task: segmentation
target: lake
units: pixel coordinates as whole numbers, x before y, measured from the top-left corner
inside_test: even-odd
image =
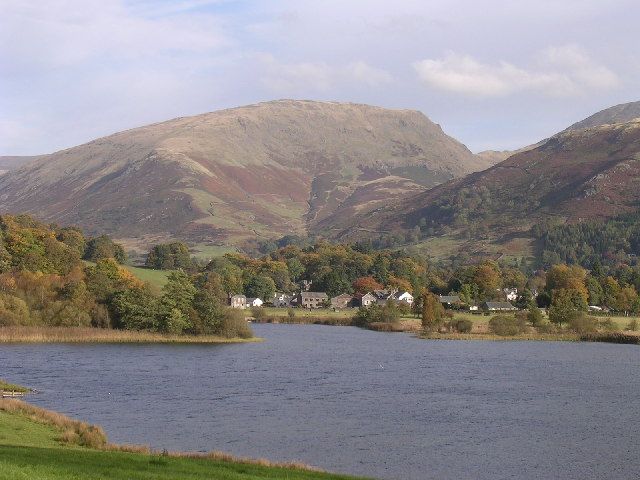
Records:
[[[614,479],[636,478],[640,469],[640,347],[592,343],[449,341],[424,341],[405,334],[378,333],[349,327],[254,324],[256,335],[266,338],[264,343],[227,345],[0,345],[0,378],[35,388],[41,392],[28,398],[32,403],[104,426],[112,442],[148,444],[158,449],[203,451],[220,450],[237,455],[281,460],[298,460],[333,471],[391,479]]]

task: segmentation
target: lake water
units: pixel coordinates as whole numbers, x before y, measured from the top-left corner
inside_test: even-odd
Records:
[[[38,389],[40,393],[29,398],[30,402],[103,426],[114,443],[141,443],[171,450],[221,450],[238,455],[283,460],[298,460],[330,470],[389,479],[638,479],[640,468],[640,347],[592,343],[423,341],[404,334],[379,333],[346,327],[279,325],[254,325],[256,334],[267,339],[264,343],[214,346],[190,345],[0,345],[0,377]]]

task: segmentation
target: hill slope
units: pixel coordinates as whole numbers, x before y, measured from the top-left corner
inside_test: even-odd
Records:
[[[333,236],[337,238],[350,238],[356,232],[382,235],[409,230],[418,226],[423,237],[446,237],[457,242],[453,250],[488,254],[505,253],[515,238],[531,239],[530,228],[540,222],[575,223],[587,219],[608,218],[627,212],[636,211],[640,206],[640,119],[624,123],[605,125],[577,130],[567,130],[554,136],[536,148],[516,154],[489,169],[447,183],[380,209],[367,216],[353,219],[359,228],[343,225],[333,226]]]
[[[45,220],[79,225],[92,234],[107,233],[123,239],[143,236],[154,239],[176,237],[195,242],[209,241],[234,242],[251,237],[277,237],[284,234],[314,232],[320,224],[377,208],[391,196],[412,194],[446,181],[490,166],[487,161],[474,156],[466,147],[445,134],[439,126],[417,111],[391,110],[363,105],[326,102],[281,100],[172,120],[119,133],[53,154],[42,156],[25,166],[0,177],[0,210],[10,212],[27,211]]]
[[[576,130],[611,124],[628,122],[635,119],[640,118],[640,101],[634,102],[617,105],[603,110],[592,115],[587,118],[572,125],[566,130]]]

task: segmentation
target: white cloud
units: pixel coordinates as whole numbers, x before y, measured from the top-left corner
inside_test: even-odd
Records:
[[[619,82],[618,77],[608,68],[593,61],[586,52],[574,45],[551,47],[540,52],[534,65],[529,70],[504,61],[494,64],[485,64],[467,55],[460,55],[452,52],[448,53],[441,59],[428,59],[416,62],[412,65],[422,81],[439,89],[479,97],[499,97],[527,91],[549,96],[567,96],[578,95],[593,89],[608,89],[616,87]]]
[[[358,61],[343,65],[331,65],[324,62],[305,62],[289,63],[281,62],[269,54],[263,54],[258,57],[264,69],[262,83],[270,90],[280,93],[293,93],[313,91],[324,92],[338,86],[348,84],[363,84],[370,87],[375,87],[392,81],[394,77],[386,71],[369,65],[363,61]]]

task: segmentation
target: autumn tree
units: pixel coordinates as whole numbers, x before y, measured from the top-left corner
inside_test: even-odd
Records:
[[[432,331],[438,328],[442,323],[444,315],[444,309],[437,296],[432,293],[425,290],[422,295],[422,326],[425,331]]]

